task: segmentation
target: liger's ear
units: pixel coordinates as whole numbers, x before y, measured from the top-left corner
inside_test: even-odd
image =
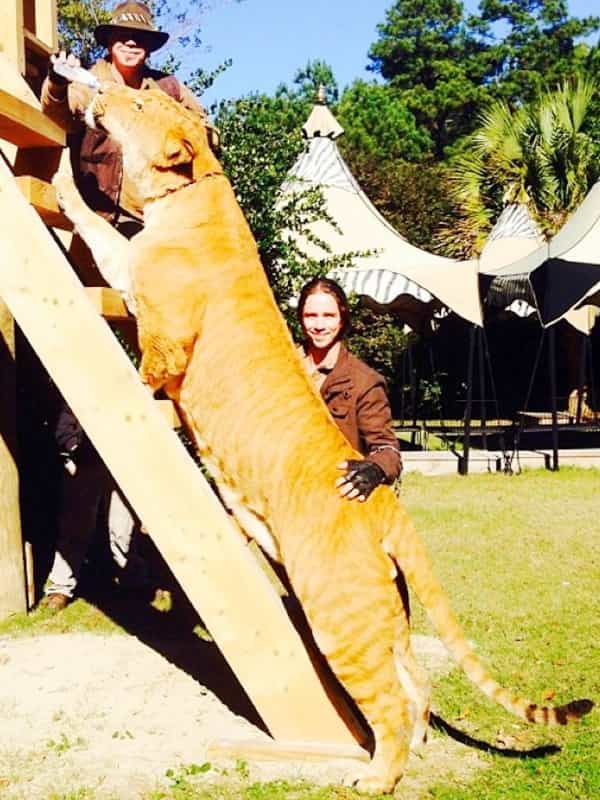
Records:
[[[166,137],[162,153],[162,162],[157,165],[167,169],[169,168],[191,163],[194,156],[194,151],[190,142],[175,133],[171,133]]]

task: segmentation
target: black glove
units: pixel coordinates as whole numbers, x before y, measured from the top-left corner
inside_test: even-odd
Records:
[[[365,460],[347,460],[346,465],[347,473],[341,480],[338,485],[343,486],[349,484],[358,492],[358,497],[366,500],[374,489],[386,480],[385,472],[378,465],[371,461]]]

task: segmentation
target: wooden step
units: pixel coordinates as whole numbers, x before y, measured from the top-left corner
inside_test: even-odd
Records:
[[[58,204],[54,187],[48,182],[29,175],[24,175],[16,178],[17,184],[26,198],[36,210],[42,219],[48,226],[65,230],[72,230],[73,226],[71,222],[62,212]]]
[[[21,148],[44,147],[64,147],[66,143],[66,135],[64,130],[39,110],[27,103],[0,89],[0,138],[4,139]]]

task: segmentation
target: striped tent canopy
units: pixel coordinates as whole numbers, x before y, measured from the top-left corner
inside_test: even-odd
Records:
[[[509,204],[503,210],[490,233],[480,256],[479,267],[481,273],[497,270],[526,256],[544,245],[545,240],[524,204]],[[492,282],[485,299],[488,308],[496,308],[509,311],[520,317],[527,317],[537,313],[535,301],[528,281],[513,277],[499,278]]]
[[[355,267],[335,270],[333,276],[348,291],[358,292],[372,307],[396,312],[407,324],[416,329],[428,323],[437,309],[446,307],[470,322],[482,325],[476,261],[459,261],[431,254],[410,244],[383,218],[364,193],[341,156],[335,140],[344,131],[326,106],[321,103],[315,106],[303,129],[308,141],[307,149],[296,162],[282,188],[283,195],[317,185],[323,193],[329,215],[335,220],[337,229],[325,220],[311,225],[311,235],[328,245],[330,252],[304,237],[297,243],[307,255],[319,260],[351,252],[365,254],[354,258]]]
[[[504,263],[485,261],[483,252],[480,267],[480,288],[485,303],[490,306],[506,306],[515,300],[524,301],[535,308],[543,326],[548,327],[563,319],[584,333],[588,333],[593,325],[595,315],[589,306],[600,304],[600,182],[593,186],[581,205],[556,235],[547,242],[542,242],[525,253]]]
[[[296,162],[282,188],[284,194],[310,186],[318,186],[324,195],[328,212],[337,225],[322,220],[311,225],[311,233],[317,241],[325,242],[329,251],[304,237],[297,243],[306,254],[318,260],[325,260],[330,254],[365,253],[354,260],[355,267],[336,270],[333,276],[349,291],[358,292],[373,308],[395,311],[411,328],[428,324],[436,310],[443,307],[479,326],[483,325],[482,306],[507,308],[524,316],[534,309],[545,328],[564,318],[580,331],[589,332],[595,316],[590,310],[591,305],[600,306],[600,182],[594,186],[580,207],[557,234],[548,242],[544,240],[524,205],[508,205],[495,224],[479,260],[460,261],[435,255],[412,245],[386,221],[368,199],[341,156],[335,141],[344,131],[323,101],[314,107],[303,129],[308,141],[307,149]]]

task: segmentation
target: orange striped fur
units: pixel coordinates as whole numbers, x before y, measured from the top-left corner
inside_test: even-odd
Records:
[[[341,500],[334,486],[340,461],[359,457],[342,436],[304,370],[270,291],[252,236],[230,186],[208,146],[202,123],[161,92],[144,92],[141,111],[136,92],[116,86],[101,96],[92,109],[98,122],[122,143],[126,168],[139,176],[139,190],[147,192],[146,229],[127,245],[134,286],[142,353],[141,376],[154,390],[163,387],[176,400],[202,456],[241,527],[284,565],[318,643],[334,672],[361,709],[374,732],[375,750],[371,763],[356,784],[361,790],[390,792],[403,773],[411,739],[423,740],[429,709],[428,681],[412,653],[407,619],[393,578],[398,566],[427,611],[442,640],[472,681],[491,699],[525,720],[559,725],[588,713],[592,703],[580,701],[556,708],[541,708],[503,688],[490,676],[468,644],[431,569],[426,552],[403,507],[388,487],[378,487],[366,504]],[[80,233],[103,222],[74,209]],[[61,194],[68,214],[76,202],[63,181]],[[193,176],[196,183],[178,191],[184,175]]]

